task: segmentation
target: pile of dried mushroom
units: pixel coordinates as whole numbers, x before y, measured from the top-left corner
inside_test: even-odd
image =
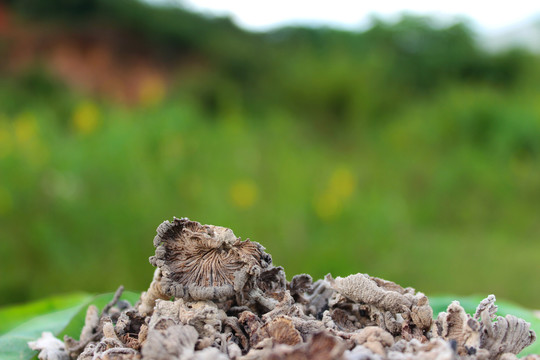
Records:
[[[495,297],[491,295],[480,303],[474,316],[467,315],[458,302],[454,302],[433,321],[433,312],[425,295],[410,288],[404,288],[392,282],[362,274],[333,279],[330,275],[313,283],[309,275],[296,275],[289,283],[282,268],[273,266],[271,256],[256,242],[242,241],[229,229],[176,218],[172,222],[166,221],[158,227],[154,243],[156,250],[150,261],[156,268],[152,284],[134,307],[118,299],[119,295],[100,313],[94,305],[88,308],[85,325],[79,341],[66,337],[63,342],[47,334],[29,346],[41,350],[40,359],[110,360],[115,359],[246,359],[347,359],[351,360],[416,359],[514,359],[519,352],[535,340],[535,334],[524,320],[512,316],[496,317]],[[527,359],[540,359],[539,355],[529,355]]]

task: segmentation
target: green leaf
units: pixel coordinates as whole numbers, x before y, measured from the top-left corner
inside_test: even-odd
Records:
[[[4,334],[19,325],[37,316],[77,306],[89,301],[94,296],[84,293],[74,293],[76,294],[63,295],[51,297],[33,302],[19,305],[5,307],[0,309],[0,319],[3,319],[0,323],[0,335]]]
[[[9,324],[2,327],[9,330],[0,336],[0,360],[20,360],[31,359],[37,352],[29,349],[27,342],[35,340],[40,337],[42,332],[49,331],[61,339],[66,334],[77,339],[84,324],[86,310],[91,303],[101,309],[112,299],[114,292],[96,296],[81,294],[76,294],[42,300],[32,303],[0,309],[0,320],[4,315],[9,320]],[[138,300],[140,293],[124,292],[121,298],[133,304]]]
[[[477,295],[465,297],[459,297],[448,295],[442,296],[433,296],[429,297],[430,304],[433,309],[435,318],[439,312],[445,311],[452,301],[457,300],[467,313],[472,315],[475,313],[477,305],[486,297]],[[540,334],[540,319],[535,315],[533,311],[524,308],[514,303],[506,301],[501,301],[497,300],[495,304],[498,306],[497,316],[505,316],[510,314],[523,319],[531,324],[531,329],[534,330],[538,337]],[[528,354],[540,354],[540,342],[538,339],[530,346],[524,349],[518,356],[524,356]]]
[[[65,327],[67,323],[84,305],[81,305],[35,317],[9,331],[0,337],[0,359],[7,360],[14,360],[29,359],[37,353],[29,349],[27,342],[32,341],[40,337],[43,331],[50,331],[55,334],[61,331]]]

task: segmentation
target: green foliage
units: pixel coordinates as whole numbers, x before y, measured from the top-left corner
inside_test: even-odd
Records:
[[[25,21],[53,21],[58,28],[82,31],[103,30],[126,38],[122,45],[137,44],[148,61],[180,62],[178,70],[170,72],[168,93],[153,105],[138,104],[128,107],[111,102],[106,94],[95,97],[73,93],[39,66],[19,76],[4,76],[0,90],[0,274],[0,301],[10,303],[76,290],[100,293],[121,283],[141,291],[151,280],[152,268],[148,263],[157,224],[176,215],[233,228],[236,234],[263,243],[290,275],[306,272],[316,277],[365,272],[428,292],[491,293],[537,309],[540,289],[527,281],[540,273],[538,231],[540,166],[540,111],[537,87],[540,77],[538,56],[518,49],[496,54],[487,53],[477,44],[466,22],[441,26],[426,18],[405,16],[396,22],[375,21],[370,29],[358,33],[330,29],[286,28],[263,34],[243,32],[227,19],[206,18],[178,8],[158,7],[126,0],[50,1],[27,0],[11,4]]]
[[[8,332],[0,335],[0,357],[5,360],[26,359],[30,359],[36,353],[28,348],[27,342],[36,340],[40,336],[43,331],[50,331],[56,334],[62,330],[73,316],[81,309],[84,303],[82,301],[75,306],[52,312],[44,311],[41,315],[34,317],[18,326],[12,329]],[[11,309],[17,311],[17,308],[4,310],[2,311],[9,313]],[[23,321],[28,318],[21,312]],[[31,304],[27,306],[32,308]]]
[[[82,293],[75,293],[75,294],[55,296],[30,303],[0,308],[0,317],[3,321],[0,325],[0,336],[9,331],[10,331],[17,326],[30,319],[46,314],[77,307],[91,299],[90,295]]]
[[[226,112],[221,119],[208,118],[185,102],[171,100],[156,108],[125,109],[84,101],[73,105],[70,119],[59,117],[49,106],[26,104],[24,112],[6,115],[0,125],[9,140],[3,143],[0,219],[1,254],[8,254],[0,264],[1,271],[12,275],[2,278],[2,298],[5,303],[75,289],[91,291],[114,287],[121,281],[131,288],[143,289],[152,278],[152,269],[147,260],[154,250],[151,241],[158,223],[175,215],[232,227],[238,235],[261,241],[273,255],[275,263],[284,266],[289,275],[307,272],[319,277],[330,271],[336,275],[366,272],[426,291],[490,292],[534,307],[539,289],[523,280],[538,272],[535,216],[526,215],[537,213],[538,153],[530,139],[540,135],[535,97],[502,95],[495,90],[458,88],[444,92],[429,102],[414,102],[374,129],[359,122],[325,134],[280,112],[257,118]],[[82,113],[95,128],[81,127],[73,120]]]
[[[54,297],[22,305],[0,308],[0,317],[8,322],[3,324],[0,333],[0,357],[4,360],[14,360],[29,359],[38,353],[29,349],[27,342],[37,340],[45,330],[51,332],[57,337],[61,339],[66,335],[76,338],[79,336],[85,320],[86,309],[92,304],[101,309],[111,300],[114,294],[110,293],[96,296],[84,294],[77,294]],[[140,294],[126,291],[121,298],[134,304],[138,299]]]

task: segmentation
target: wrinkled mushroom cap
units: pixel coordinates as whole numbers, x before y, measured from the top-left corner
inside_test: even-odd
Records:
[[[196,300],[218,300],[231,297],[242,288],[251,274],[267,267],[271,264],[271,258],[260,244],[248,240],[244,241],[236,237],[231,229],[210,225],[204,225],[186,218],[174,218],[173,222],[165,221],[157,228],[157,235],[154,239],[154,245],[156,249],[155,256],[150,257],[150,264],[159,267],[162,274],[161,283],[162,290],[167,296],[179,297]]]

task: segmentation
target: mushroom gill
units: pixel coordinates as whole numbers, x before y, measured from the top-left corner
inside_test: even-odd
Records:
[[[150,257],[150,263],[158,268],[154,280],[154,286],[150,288],[147,296],[152,295],[150,299],[146,299],[148,304],[152,306],[155,299],[168,297],[181,298],[188,300],[223,300],[232,297],[243,289],[250,276],[271,266],[271,256],[265,253],[261,245],[248,239],[244,241],[236,237],[231,229],[210,225],[204,225],[186,218],[174,218],[173,222],[165,221],[157,229],[157,234],[154,240],[155,256]],[[155,294],[150,294],[153,289],[157,290]]]

